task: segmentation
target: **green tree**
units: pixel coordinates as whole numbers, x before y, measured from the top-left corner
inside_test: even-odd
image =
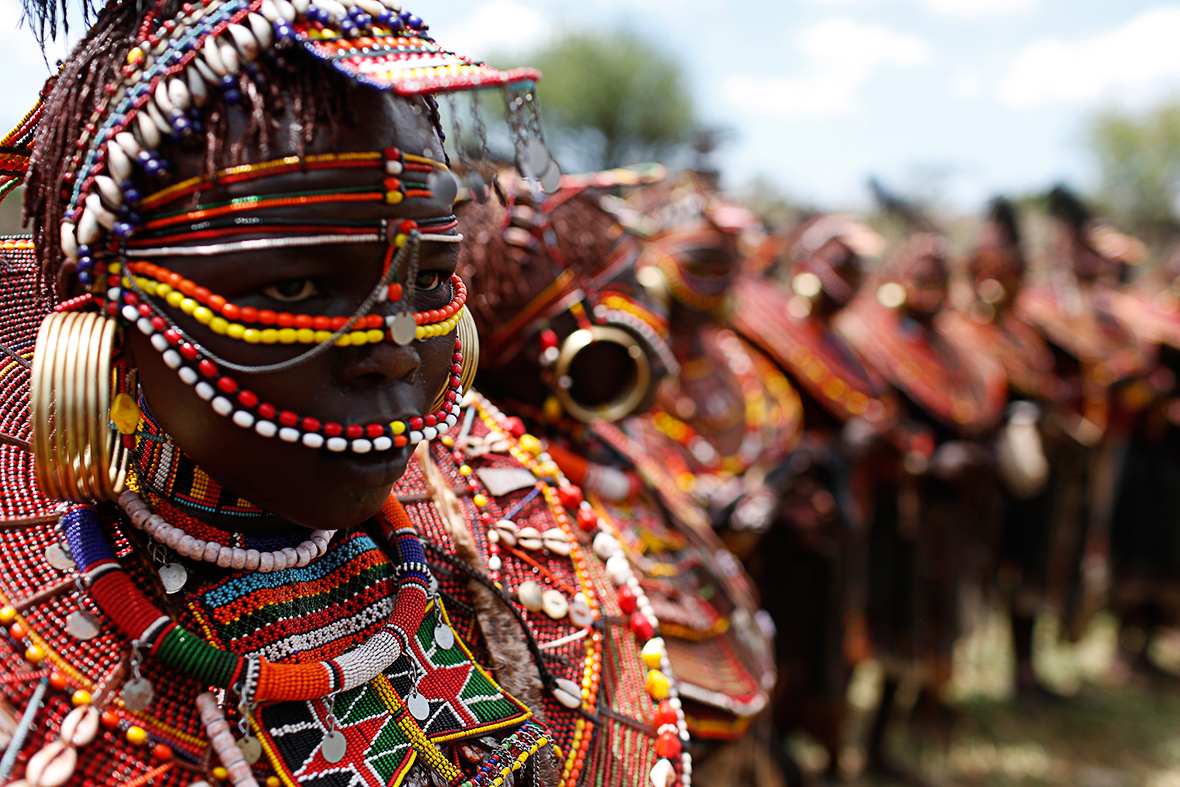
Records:
[[[1099,200],[1118,224],[1154,243],[1166,242],[1180,229],[1176,214],[1177,201],[1180,196],[1180,103],[1170,103],[1140,114],[1121,111],[1107,111],[1096,115],[1089,123],[1088,145],[1099,167],[1102,189]]]
[[[563,163],[596,169],[609,168],[642,161],[666,160],[687,142],[696,125],[694,109],[681,65],[643,40],[625,32],[569,32],[553,40],[524,61],[541,69],[544,75],[538,89],[546,130],[555,143],[555,151]]]

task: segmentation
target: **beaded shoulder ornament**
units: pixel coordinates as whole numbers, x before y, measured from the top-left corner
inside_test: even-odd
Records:
[[[888,425],[896,417],[897,404],[883,377],[865,363],[832,327],[813,317],[796,318],[790,314],[787,295],[766,280],[745,279],[736,286],[737,306],[729,317],[736,330],[767,353],[790,374],[797,384],[840,421],[845,422],[853,418],[863,418],[880,427]]]

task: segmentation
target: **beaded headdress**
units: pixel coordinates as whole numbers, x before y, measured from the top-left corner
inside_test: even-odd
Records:
[[[31,167],[29,212],[44,270],[73,265],[85,294],[58,309],[98,309],[143,331],[171,369],[219,414],[262,436],[334,451],[377,452],[431,438],[455,424],[459,396],[474,375],[475,333],[465,312],[466,288],[453,276],[446,307],[414,312],[409,304],[420,241],[458,242],[453,216],[416,220],[284,220],[282,207],[364,202],[392,205],[416,197],[451,203],[462,185],[485,199],[486,136],[477,100],[471,103],[475,140],[463,144],[459,106],[451,100],[450,117],[463,185],[442,152],[398,150],[299,155],[229,167],[176,181],[162,150],[170,144],[211,148],[219,143],[211,123],[226,106],[240,105],[259,127],[261,156],[267,157],[265,106],[276,98],[265,76],[302,57],[357,83],[404,98],[445,139],[437,97],[491,88],[501,90],[519,171],[537,187],[560,175],[543,142],[534,87],[540,73],[527,68],[503,72],[443,49],[431,37],[424,22],[392,0],[204,0],[180,5],[163,0],[143,14],[124,3],[111,3],[99,13],[95,28],[66,66],[119,57],[121,66],[95,96],[50,93],[49,111],[81,113],[80,138],[67,141],[56,181],[50,160],[62,146],[61,129],[39,136]],[[428,414],[391,423],[333,424],[262,401],[229,373],[258,374],[288,368],[331,348],[391,340],[399,344],[452,334],[457,328],[452,375]],[[169,256],[207,256],[344,243],[380,244],[387,249],[381,280],[351,316],[293,314],[242,307],[165,267]],[[198,196],[213,188],[317,169],[371,173],[372,186],[238,199],[190,209]],[[300,344],[312,346],[288,361],[249,367],[216,355],[172,319],[181,312],[215,333],[251,344]],[[129,49],[110,30],[138,24]],[[372,313],[384,302],[394,303],[391,316]],[[483,151],[477,162],[466,161],[463,150]]]
[[[540,363],[542,382],[554,392],[545,404],[549,415],[568,414],[586,422],[598,418],[614,420],[650,405],[660,378],[679,367],[666,342],[668,319],[650,307],[634,273],[640,250],[639,239],[620,225],[613,198],[597,189],[618,185],[620,172],[564,179],[558,191],[542,201],[519,181],[505,181],[510,207],[466,205],[461,212],[460,227],[477,242],[462,247],[459,271],[472,278],[480,292],[475,313],[486,330],[486,367],[504,369],[526,357]],[[582,397],[580,381],[606,379],[603,354],[615,355],[622,368],[634,364],[617,389],[592,402]]]

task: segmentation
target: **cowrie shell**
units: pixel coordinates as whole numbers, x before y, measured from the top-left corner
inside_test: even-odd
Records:
[[[256,13],[250,13],[247,18],[252,33],[262,49],[270,49],[274,42],[273,33],[273,29],[270,24],[264,17]]]
[[[139,142],[133,134],[127,131],[123,131],[116,134],[113,141],[118,144],[129,159],[135,159],[142,151],[142,147]]]
[[[525,527],[520,530],[517,535],[517,541],[522,548],[532,551],[540,550],[543,546],[543,542],[540,531],[532,527]]]
[[[96,738],[99,730],[100,713],[92,704],[74,708],[63,720],[59,732],[60,738],[70,745],[78,747],[86,746]]]
[[[547,530],[543,533],[543,543],[545,548],[554,553],[564,556],[568,556],[573,550],[566,534],[562,529],[554,527]]]
[[[63,222],[60,229],[61,239],[61,247],[64,254],[70,259],[76,262],[79,257],[78,248],[78,241],[76,235],[76,229],[75,225],[69,222]]]
[[[539,611],[543,608],[544,602],[544,596],[540,587],[536,582],[530,581],[525,581],[517,588],[517,597],[522,606],[531,611]]]
[[[137,122],[136,126],[145,147],[150,150],[154,150],[158,148],[161,142],[161,137],[160,130],[154,123],[149,114],[141,111],[137,116]]]
[[[219,77],[224,77],[229,73],[221,56],[221,52],[218,44],[214,37],[211,36],[206,39],[202,49],[202,54],[206,63]]]
[[[675,779],[675,772],[674,767],[670,761],[666,759],[660,759],[652,768],[649,775],[653,787],[671,787]]]
[[[240,24],[230,24],[226,27],[235,46],[240,54],[248,61],[253,61],[259,54],[259,43],[249,30]]]
[[[501,519],[495,523],[495,529],[500,540],[509,547],[515,546],[517,542],[518,529],[515,523],[507,519]]]
[[[192,98],[190,90],[183,79],[176,78],[168,81],[168,97],[176,109],[181,111],[189,109],[192,105]]]
[[[102,200],[113,209],[117,209],[123,204],[123,195],[122,191],[113,179],[107,176],[98,175],[94,177],[94,183]]]
[[[542,595],[542,608],[546,615],[553,619],[558,620],[563,618],[568,614],[569,608],[569,603],[560,591],[553,589],[548,589]]]
[[[577,684],[571,680],[564,678],[557,678],[551,691],[555,698],[560,703],[567,708],[574,709],[580,707],[583,701],[581,691]]]
[[[25,776],[30,783],[39,787],[60,787],[68,781],[75,771],[77,762],[77,751],[62,740],[55,740],[45,746],[31,757],[26,767]]]

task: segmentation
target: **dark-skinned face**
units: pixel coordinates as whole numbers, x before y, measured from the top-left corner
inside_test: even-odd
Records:
[[[919,315],[931,315],[939,311],[945,302],[948,283],[945,263],[939,258],[926,255],[911,263],[905,272],[903,283],[907,294],[906,306],[912,312]]]
[[[334,453],[262,437],[217,414],[169,369],[144,335],[128,329],[126,345],[150,410],[180,447],[218,482],[284,520],[309,528],[335,529],[359,523],[377,513],[406,467],[412,446],[365,454]],[[229,373],[239,384],[282,409],[337,423],[386,423],[426,414],[449,376],[455,339],[453,334],[400,346],[388,341],[356,347],[333,348],[294,368],[267,374]],[[171,257],[154,261],[241,306],[327,316],[350,316],[380,281],[385,250],[382,243],[280,249],[207,257]],[[307,147],[307,153],[381,150],[394,146],[441,161],[441,143],[408,102],[365,88],[352,88],[352,111],[337,129],[333,139],[322,133]],[[381,175],[357,170],[321,170],[285,175],[216,188],[201,195],[202,205],[245,196],[371,184]],[[452,213],[449,201],[417,198],[394,205],[363,203],[297,207],[266,213],[287,218],[362,220],[439,217]],[[309,348],[305,345],[253,345],[219,336],[173,308],[164,312],[186,332],[225,360],[257,366],[289,359]],[[457,243],[421,243],[413,306],[415,311],[444,307],[451,299],[450,277],[458,257]],[[203,171],[197,157],[182,152],[170,157],[180,178]],[[293,153],[272,141],[270,159]],[[377,304],[376,313],[393,314],[392,304]]]

